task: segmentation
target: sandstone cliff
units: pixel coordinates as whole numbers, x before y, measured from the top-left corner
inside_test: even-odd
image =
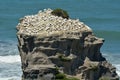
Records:
[[[24,80],[64,80],[62,79],[63,78],[59,79],[56,75],[61,73],[66,75],[66,80],[70,80],[74,77],[75,79],[72,80],[101,80],[107,79],[110,80],[119,80],[117,75],[116,72],[116,68],[111,65],[111,64],[107,62],[100,52],[100,49],[104,41],[104,39],[96,37],[93,33],[93,31],[86,25],[78,20],[66,19],[52,15],[51,13],[52,9],[48,9],[38,13],[39,14],[28,16],[26,16],[20,20],[20,22],[17,27],[18,46],[21,58],[23,75],[22,78]]]

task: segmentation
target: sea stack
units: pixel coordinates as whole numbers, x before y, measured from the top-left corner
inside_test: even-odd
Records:
[[[100,51],[100,49],[103,44],[104,40],[103,38],[99,38],[95,36],[91,28],[90,28],[82,22],[77,19],[68,19],[56,16],[50,13],[54,10],[48,9],[43,10],[45,11],[39,11],[38,14],[34,15],[26,16],[25,17],[20,19],[20,23],[17,25],[17,29],[18,47],[21,58],[22,68],[23,73],[22,78],[22,80],[119,80],[119,78],[116,72],[116,68],[111,65],[102,55]]]

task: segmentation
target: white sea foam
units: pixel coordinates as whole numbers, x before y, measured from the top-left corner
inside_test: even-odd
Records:
[[[20,57],[19,55],[11,55],[7,56],[0,56],[0,62],[8,63],[12,63],[21,62]]]
[[[21,80],[21,78],[19,77],[9,77],[5,78],[0,78],[0,80]]]
[[[112,65],[116,67],[116,71],[119,76],[120,76],[120,61],[119,63],[120,59],[119,56],[120,58],[120,53],[115,53],[113,54],[109,52],[103,52],[103,56],[112,64],[114,64]]]
[[[117,71],[116,71],[119,76],[120,76],[120,64],[114,64],[114,65],[117,69]]]
[[[9,41],[4,40],[0,40],[0,56],[13,55],[18,55],[18,52],[17,43],[18,42],[14,41],[9,40],[11,41],[7,40]]]

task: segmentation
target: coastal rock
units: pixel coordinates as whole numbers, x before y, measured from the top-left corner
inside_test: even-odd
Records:
[[[20,20],[20,22],[17,27],[18,48],[20,53],[21,58],[23,75],[22,78],[24,80],[28,79],[29,80],[58,80],[60,79],[56,79],[56,74],[62,73],[66,75],[68,77],[73,77],[78,79],[79,80],[104,80],[105,77],[109,80],[119,80],[119,78],[117,74],[116,73],[116,68],[114,67],[109,63],[107,61],[102,55],[100,52],[100,49],[104,41],[104,39],[96,37],[93,33],[93,31],[86,25],[78,20],[69,19],[65,19],[61,17],[55,16],[51,14],[52,9],[46,9],[48,10],[41,11],[37,14],[36,15],[26,16]]]

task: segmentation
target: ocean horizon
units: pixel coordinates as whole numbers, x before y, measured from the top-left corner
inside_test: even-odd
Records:
[[[120,0],[112,1],[114,0],[90,0],[92,1],[84,0],[74,0],[76,1],[70,0],[51,0],[51,2],[50,2],[47,0],[41,1],[43,0],[36,0],[32,1],[28,0],[5,0],[0,2],[0,80],[21,80],[22,73],[21,66],[21,62],[17,46],[18,43],[16,35],[16,27],[19,21],[19,19],[27,15],[33,15],[38,13],[38,11],[50,8],[53,9],[57,8],[61,8],[67,11],[72,19],[78,19],[83,22],[91,28],[96,36],[105,39],[105,41],[101,49],[101,52],[104,57],[111,63],[116,67],[118,75],[120,76],[120,32],[120,15],[119,17],[120,11],[120,5],[119,7]]]

